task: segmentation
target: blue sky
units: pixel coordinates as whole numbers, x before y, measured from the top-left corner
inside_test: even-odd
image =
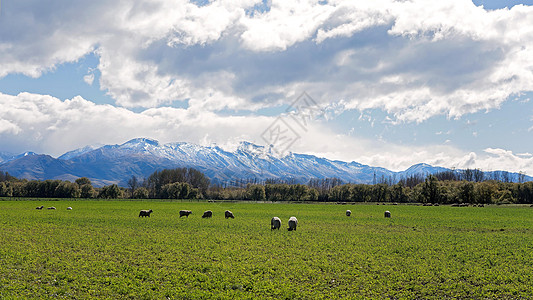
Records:
[[[223,1],[130,1],[126,3],[110,3],[106,1],[27,1],[2,2],[0,13],[0,151],[15,153],[30,151],[58,156],[70,150],[92,144],[117,144],[136,137],[149,137],[165,142],[185,141],[205,145],[216,144],[231,150],[242,139],[263,145],[275,142],[264,139],[266,129],[280,118],[300,137],[283,154],[290,151],[402,170],[413,164],[422,162],[448,167],[474,167],[489,170],[503,169],[533,174],[533,41],[533,1],[403,1],[382,0],[365,3],[353,1],[255,0]],[[294,103],[304,91],[313,99],[313,103],[323,114],[313,115],[303,127],[294,122]]]

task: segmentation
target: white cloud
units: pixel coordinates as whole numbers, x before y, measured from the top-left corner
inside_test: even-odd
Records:
[[[498,108],[509,96],[520,92],[533,90],[533,30],[532,7],[519,5],[509,9],[487,11],[468,1],[459,0],[441,1],[329,1],[324,3],[308,0],[274,0],[267,3],[267,10],[258,10],[253,7],[265,5],[260,0],[212,1],[201,7],[184,0],[168,1],[138,1],[124,2],[99,1],[66,3],[53,1],[45,7],[39,4],[24,6],[16,2],[6,4],[0,26],[0,77],[12,73],[20,73],[36,77],[64,62],[72,62],[95,50],[100,57],[100,85],[119,105],[127,107],[156,107],[187,99],[214,110],[235,107],[251,110],[287,102],[290,94],[305,90],[324,102],[346,101],[346,109],[382,108],[399,121],[420,122],[433,116],[445,114],[453,118],[477,111]],[[222,105],[213,94],[225,98]]]
[[[255,116],[249,117],[219,116],[214,113],[165,107],[150,109],[140,113],[136,113],[126,109],[114,107],[110,105],[98,105],[79,97],[63,101],[53,97],[27,93],[23,93],[16,96],[5,95],[0,93],[0,134],[3,150],[20,151],[33,151],[56,155],[84,146],[99,143],[110,144],[121,143],[132,138],[147,136],[165,142],[186,141],[199,143],[209,135],[217,138],[211,141],[222,143],[228,140],[238,138],[242,140],[253,140],[254,136],[266,128],[273,119],[268,117]]]
[[[95,78],[93,73],[92,73],[85,75],[83,78],[83,79],[88,85],[92,85],[94,81],[94,77]]]

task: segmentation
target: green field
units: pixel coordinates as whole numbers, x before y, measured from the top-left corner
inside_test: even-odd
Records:
[[[533,208],[494,206],[482,208],[362,205],[284,204],[129,201],[0,201],[0,299],[52,298],[79,299],[95,298],[114,299],[224,299],[228,298],[321,299],[533,299]],[[282,231],[270,231],[270,219],[275,215],[283,220]],[[289,216],[296,216],[299,222],[297,231],[286,231]],[[138,218],[139,209],[154,209],[151,218]],[[194,213],[188,218],[178,218],[179,209],[190,209]],[[212,219],[201,219],[201,213],[209,208],[214,214]],[[232,210],[237,218],[225,220],[223,213],[227,209]],[[56,206],[57,210],[35,210],[39,205]],[[385,210],[391,210],[392,219],[382,217]],[[352,217],[344,216],[345,209],[351,209]]]

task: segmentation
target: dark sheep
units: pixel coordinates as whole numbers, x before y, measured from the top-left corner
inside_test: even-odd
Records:
[[[139,217],[150,217],[150,214],[153,212],[151,208],[150,210],[141,210],[139,214]]]
[[[202,216],[202,218],[211,218],[212,216],[212,211],[208,210],[204,212]]]
[[[279,217],[273,217],[271,220],[271,230],[277,229],[279,230],[281,226],[281,221]]]
[[[232,212],[228,210],[226,210],[225,213],[225,217],[226,219],[230,218],[234,219],[234,216]]]
[[[294,217],[290,217],[288,222],[289,228],[288,226],[288,231],[292,231],[292,230],[296,231],[298,221],[296,217],[292,216]]]
[[[49,207],[46,209],[50,210],[54,210],[57,208],[53,207]]]
[[[45,207],[42,205],[38,207],[36,207],[37,210],[41,210]]]
[[[391,214],[390,211],[385,211],[384,216],[386,218],[391,218]]]
[[[351,210],[346,210],[346,216],[350,217],[351,215]]]
[[[188,210],[181,210],[179,213],[181,219],[182,216],[186,216],[188,218],[189,215],[192,214],[192,211]]]

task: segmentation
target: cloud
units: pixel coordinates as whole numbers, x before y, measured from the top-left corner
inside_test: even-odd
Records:
[[[92,85],[94,81],[94,77],[95,78],[93,73],[92,73],[85,75],[83,78],[83,79],[88,85]]]
[[[66,152],[83,146],[101,143],[108,144],[121,143],[133,138],[145,136],[154,138],[164,142],[187,141],[197,143],[201,141],[223,142],[236,139],[243,140],[251,140],[266,128],[273,119],[268,117],[257,116],[247,117],[229,116],[223,117],[210,112],[197,112],[190,110],[166,107],[149,109],[140,113],[136,113],[126,109],[109,105],[98,105],[79,96],[63,101],[50,96],[25,93],[13,96],[0,93],[0,137],[3,142],[1,146],[4,150],[24,152],[29,150],[58,156]],[[217,137],[207,139],[207,136]]]
[[[99,55],[100,86],[121,106],[152,108],[186,102],[200,109],[215,111],[227,109],[254,110],[290,103],[294,94],[306,91],[324,104],[343,101],[345,109],[360,110],[379,108],[385,110],[398,122],[421,122],[439,114],[454,118],[470,113],[498,108],[510,95],[533,90],[533,32],[532,7],[519,5],[506,9],[488,11],[468,1],[457,0],[443,1],[347,1],[273,0],[265,4],[258,0],[215,1],[199,6],[184,0],[170,1],[139,1],[112,2],[104,1],[78,2],[50,1],[44,4],[39,1],[9,2],[3,6],[4,17],[0,21],[0,77],[15,72],[37,77],[65,62],[73,62],[90,53]]]

